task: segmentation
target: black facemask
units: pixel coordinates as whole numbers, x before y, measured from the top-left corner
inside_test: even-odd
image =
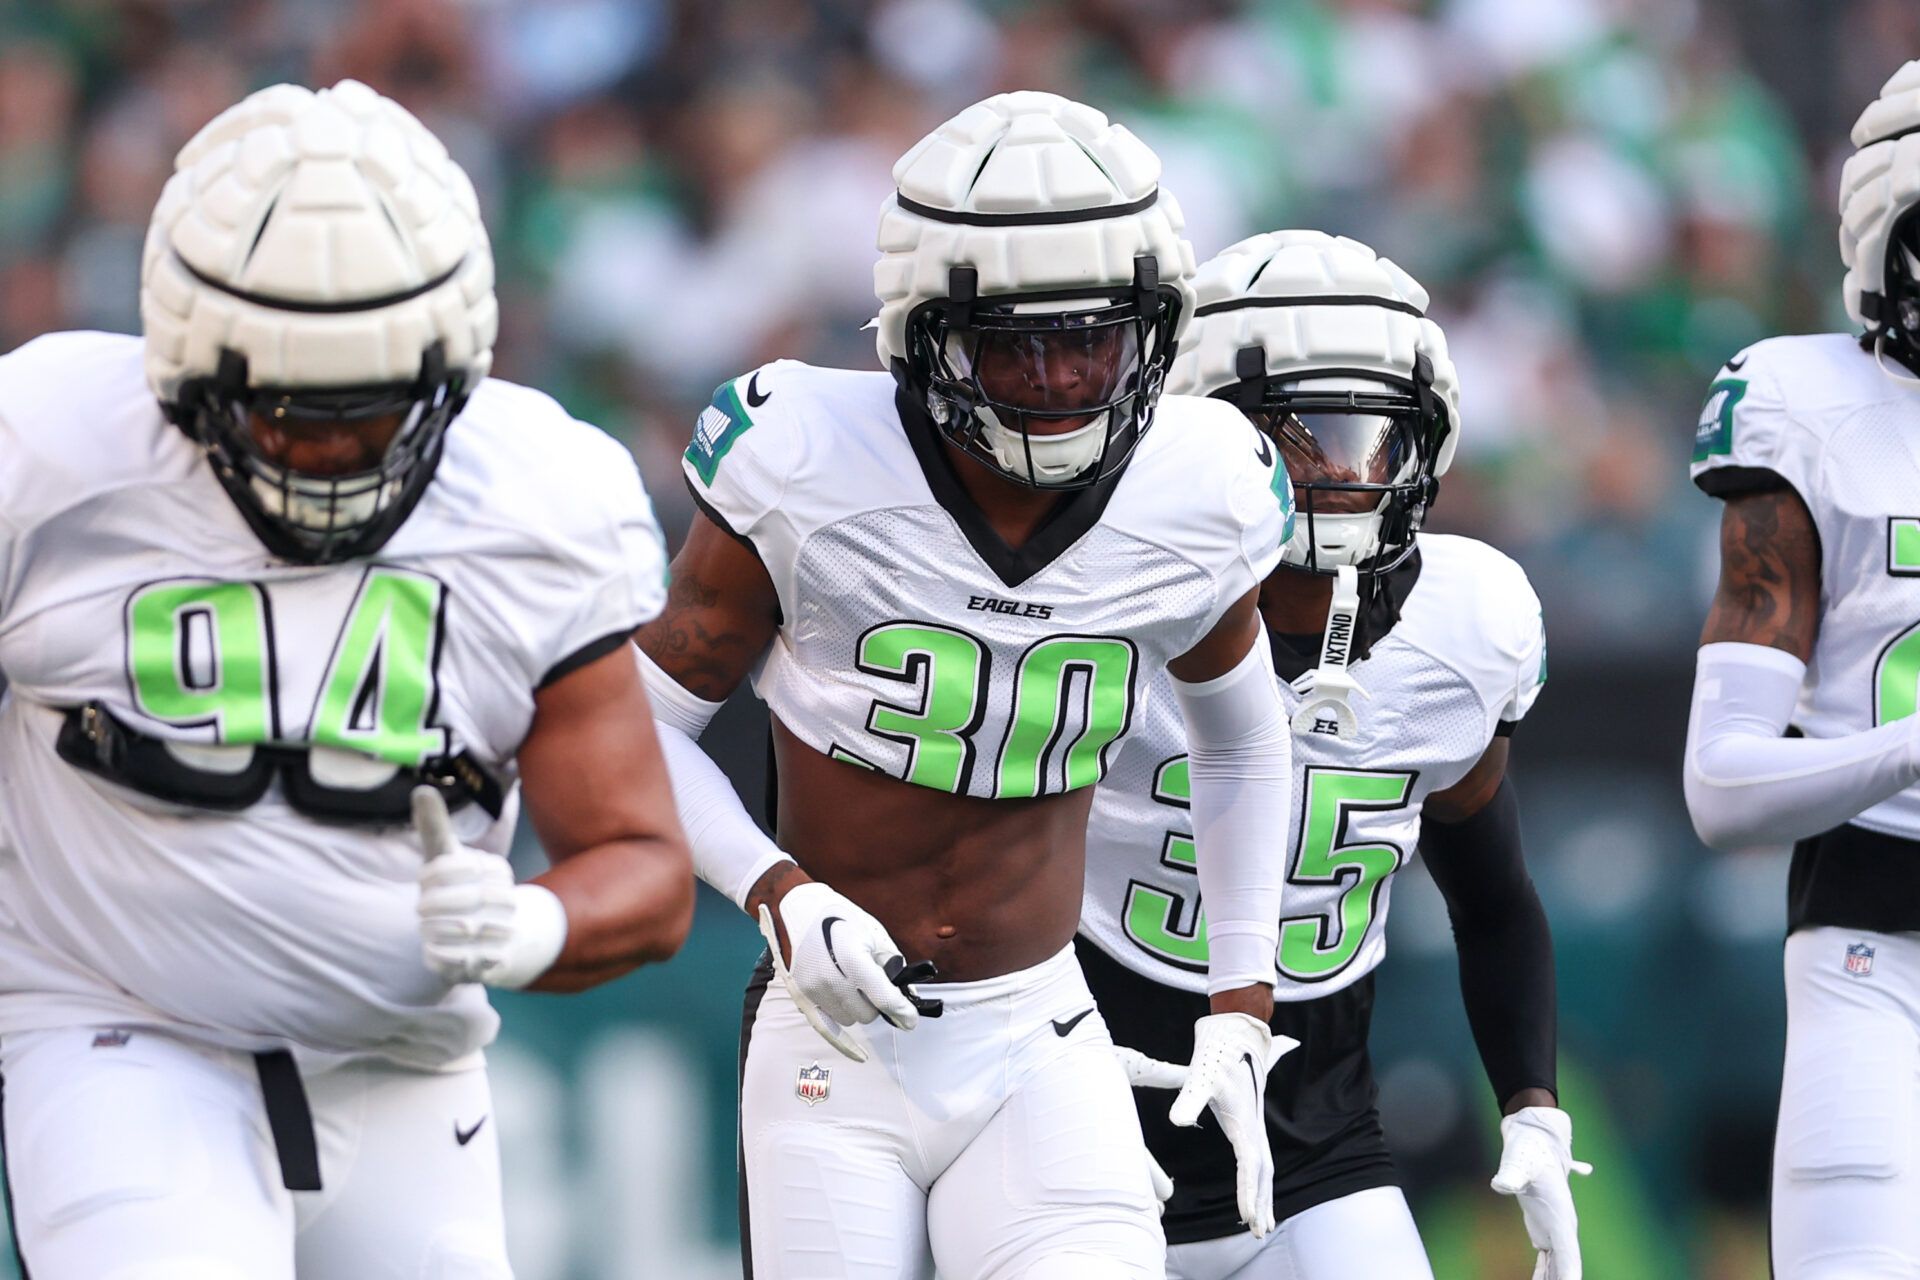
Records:
[[[979,298],[975,270],[958,266],[949,272],[949,296],[922,304],[907,317],[907,358],[896,362],[895,375],[915,403],[924,405],[943,435],[956,446],[1019,483],[1045,489],[1081,489],[1117,475],[1147,430],[1173,355],[1181,305],[1179,292],[1159,285],[1156,259],[1136,258],[1134,284],[1118,288],[1046,291]],[[1049,477],[1033,442],[1089,427],[1104,431],[1091,463],[1069,477]],[[993,447],[986,433],[991,425],[1022,443],[1021,455],[1009,464]]]
[[[1413,379],[1402,381],[1369,371],[1321,369],[1274,378],[1264,375],[1264,348],[1252,347],[1240,353],[1243,379],[1213,394],[1234,404],[1280,446],[1297,502],[1297,537],[1306,541],[1306,571],[1334,573],[1335,563],[1323,563],[1315,523],[1319,516],[1380,515],[1372,547],[1353,562],[1363,575],[1383,574],[1403,561],[1413,549],[1414,538],[1439,487],[1434,470],[1449,427],[1444,410],[1431,390],[1431,367],[1423,355],[1417,359]],[[1369,382],[1368,388],[1338,389],[1299,384],[1348,378]]]
[[[414,383],[322,388],[249,387],[246,359],[231,351],[223,352],[215,374],[183,384],[178,400],[165,406],[171,419],[204,448],[218,480],[269,552],[300,563],[326,564],[370,554],[388,541],[425,492],[440,458],[446,431],[468,396],[464,376],[448,372],[441,346],[436,343],[423,355],[421,375]],[[293,438],[322,431],[350,438],[357,427],[391,435],[383,446],[346,471],[301,472],[269,455],[260,442],[263,430]]]

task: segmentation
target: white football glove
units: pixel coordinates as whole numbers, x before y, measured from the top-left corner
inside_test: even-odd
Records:
[[[450,984],[482,982],[492,986],[519,989],[545,973],[559,956],[567,937],[567,917],[558,897],[542,885],[516,885],[510,865],[504,857],[466,846],[454,835],[444,798],[432,788],[418,787],[411,794],[413,825],[426,857],[418,878],[420,891],[418,906],[425,962],[434,973]]]
[[[1571,1157],[1571,1117],[1555,1107],[1526,1107],[1501,1120],[1504,1147],[1498,1170],[1490,1185],[1494,1191],[1518,1198],[1529,1238],[1539,1253],[1531,1280],[1581,1280],[1582,1266],[1577,1233],[1577,1216],[1569,1188],[1570,1173],[1591,1174],[1591,1165]]]
[[[1211,1108],[1233,1150],[1236,1164],[1239,1215],[1258,1239],[1275,1226],[1273,1199],[1273,1162],[1264,1121],[1264,1093],[1268,1073],[1280,1057],[1300,1043],[1286,1036],[1274,1037],[1266,1023],[1245,1013],[1205,1015],[1196,1022],[1194,1051],[1187,1078],[1169,1113],[1172,1123],[1186,1127],[1196,1124],[1203,1106]]]
[[[1189,1067],[1149,1057],[1135,1049],[1115,1044],[1112,1049],[1125,1071],[1130,1087],[1138,1088],[1178,1089],[1184,1085],[1189,1073]],[[1147,1156],[1149,1174],[1155,1196],[1162,1214],[1175,1189],[1171,1178],[1149,1149]]]
[[[780,899],[779,910],[791,948],[791,965],[784,959],[771,912],[765,904],[760,906],[759,925],[770,951],[774,971],[809,1024],[842,1054],[856,1062],[866,1062],[869,1050],[849,1028],[883,1018],[902,1031],[915,1027],[919,1013],[912,997],[890,977],[906,963],[882,924],[853,902],[824,884],[809,881],[790,890]]]

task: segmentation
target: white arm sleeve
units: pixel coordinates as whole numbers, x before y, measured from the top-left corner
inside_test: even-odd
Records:
[[[1796,706],[1806,667],[1799,659],[1780,650],[1750,643],[1724,642],[1705,645],[1699,651],[1685,754],[1684,794],[1696,832],[1711,847],[1730,849],[1788,842],[1832,829],[1920,780],[1920,754],[1915,743],[1920,717],[1909,717],[1849,736],[1820,739],[1782,737]]]
[[[1287,833],[1292,791],[1290,726],[1279,694],[1269,649],[1262,639],[1229,673],[1199,684],[1170,680],[1181,710],[1189,746],[1190,805],[1196,848],[1196,865],[1209,939],[1209,994],[1257,983],[1273,985]]]
[[[705,700],[685,689],[636,646],[639,665],[654,710],[656,730],[663,750],[681,823],[691,845],[696,873],[745,911],[747,893],[767,870],[789,857],[754,823],[727,777],[696,741],[722,704]]]

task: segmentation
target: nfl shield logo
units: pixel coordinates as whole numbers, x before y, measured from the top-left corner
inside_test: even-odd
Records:
[[[1845,969],[1847,973],[1860,977],[1870,976],[1873,968],[1874,947],[1864,944],[1849,944],[1846,950]]]
[[[817,1062],[799,1068],[795,1090],[796,1096],[810,1107],[825,1100],[829,1092],[831,1071]]]

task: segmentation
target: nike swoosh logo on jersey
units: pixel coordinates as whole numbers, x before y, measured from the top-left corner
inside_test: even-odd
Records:
[[[454,1129],[457,1144],[463,1147],[469,1143],[485,1124],[487,1116],[483,1115],[481,1119],[470,1128],[462,1130],[456,1119]]]
[[[761,393],[758,388],[758,371],[756,371],[750,379],[747,391],[746,402],[749,407],[756,408],[764,404],[770,397],[770,393]]]
[[[1748,353],[1742,352],[1734,358],[1727,361],[1725,367],[1728,372],[1737,372],[1747,361],[1748,357]]]
[[[830,959],[842,976],[846,976],[844,968],[840,966],[835,953],[832,941],[832,930],[835,925],[843,922],[841,917],[827,917],[823,921],[821,926],[825,948],[828,952]]]
[[[1051,1024],[1057,1035],[1064,1038],[1069,1035],[1078,1024],[1094,1011],[1093,1008],[1088,1008],[1065,1020],[1054,1019]]]
[[[1265,433],[1256,428],[1257,449],[1256,454],[1262,466],[1270,466],[1273,461],[1273,452],[1269,441]]]

